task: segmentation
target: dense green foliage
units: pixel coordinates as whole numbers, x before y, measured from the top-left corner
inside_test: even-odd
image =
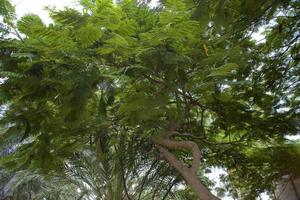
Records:
[[[102,199],[150,199],[155,197],[175,199],[195,199],[188,187],[172,187],[184,184],[180,175],[163,161],[158,160],[158,152],[151,138],[161,134],[173,120],[180,124],[178,132],[187,134],[174,134],[173,140],[192,140],[198,144],[202,154],[202,163],[198,175],[208,187],[211,183],[203,177],[203,172],[213,167],[221,167],[228,170],[228,176],[222,178],[227,188],[219,189],[220,195],[226,191],[234,197],[239,195],[243,199],[253,199],[265,191],[273,192],[276,183],[281,176],[288,173],[296,176],[300,174],[299,145],[287,141],[285,136],[298,134],[300,129],[299,114],[299,73],[300,3],[296,1],[274,0],[213,0],[187,1],[165,0],[152,9],[145,3],[126,0],[114,4],[108,0],[81,0],[82,11],[69,8],[62,10],[48,10],[54,22],[46,26],[38,16],[31,14],[26,15],[16,23],[13,19],[13,8],[5,1],[0,6],[0,13],[5,19],[3,26],[7,27],[1,38],[0,51],[0,75],[3,79],[0,88],[1,117],[0,148],[10,152],[1,157],[1,165],[16,175],[30,177],[38,183],[35,194],[40,193],[40,198],[44,198],[48,189],[53,196],[54,180],[63,186],[58,189],[66,190],[51,199],[64,199],[72,193],[77,198],[90,197]],[[261,26],[265,27],[265,41],[257,44],[251,36]],[[184,151],[176,151],[176,156],[190,164],[190,155]],[[15,36],[8,34],[13,29]],[[39,188],[44,183],[46,190]],[[79,187],[81,192],[75,193]]]

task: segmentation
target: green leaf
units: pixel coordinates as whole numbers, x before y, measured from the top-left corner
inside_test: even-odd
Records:
[[[34,34],[43,30],[46,28],[39,16],[38,16],[34,14],[30,14],[23,16],[20,21],[17,22],[18,29],[23,33],[27,35],[34,35]]]
[[[118,34],[116,34],[114,33],[112,37],[109,39],[105,41],[107,43],[111,45],[112,46],[119,47],[117,46],[126,47],[128,46],[128,43],[125,38]]]
[[[28,58],[33,59],[31,58],[35,57],[35,55],[31,53],[13,53],[12,52],[11,57],[22,58]]]
[[[0,77],[3,78],[19,78],[26,77],[22,74],[16,73],[14,72],[4,71],[0,71]]]
[[[200,31],[203,32],[204,32],[207,27],[208,23],[209,23],[210,15],[209,10],[209,6],[211,2],[209,2],[206,0],[200,0],[193,14],[193,19],[198,20],[199,20],[200,27]]]
[[[115,48],[104,46],[102,47],[97,49],[97,53],[101,54],[99,55],[104,55],[109,54],[115,51]]]
[[[233,63],[230,63],[226,64],[220,67],[213,70],[209,75],[210,77],[223,76],[227,76],[231,74],[235,70],[239,68],[239,66],[237,64]]]
[[[102,37],[102,33],[100,28],[98,25],[94,24],[86,24],[86,25],[82,27],[78,30],[76,31],[75,36],[76,39],[82,47],[88,47],[97,41]]]

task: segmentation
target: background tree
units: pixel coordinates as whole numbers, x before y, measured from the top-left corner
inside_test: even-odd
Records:
[[[121,1],[115,4],[107,0],[82,0],[83,11],[68,8],[61,11],[49,10],[54,23],[46,26],[38,16],[30,14],[23,17],[17,24],[19,39],[1,39],[1,76],[7,78],[0,87],[3,107],[1,146],[5,147],[8,141],[14,141],[15,152],[1,159],[2,165],[14,170],[28,169],[46,173],[53,170],[62,170],[65,163],[88,145],[95,149],[95,156],[107,171],[119,169],[105,187],[119,189],[119,197],[109,197],[116,200],[125,195],[127,199],[134,198],[127,186],[139,182],[137,174],[129,175],[135,162],[144,163],[141,173],[159,157],[176,170],[168,174],[170,186],[183,178],[199,199],[218,199],[207,190],[207,182],[197,179],[205,170],[213,166],[226,168],[229,173],[227,178],[228,188],[233,196],[240,196],[244,199],[252,199],[264,191],[273,189],[276,181],[282,174],[282,168],[276,164],[276,156],[284,152],[297,157],[299,153],[298,146],[287,147],[285,136],[299,134],[299,37],[298,2],[282,1],[177,1],[173,0],[163,1],[157,8],[151,9],[145,3],[133,1]],[[257,45],[252,39],[250,34],[269,21],[273,22],[266,30],[266,42]],[[155,179],[148,192],[155,196],[161,183]],[[146,199],[147,191],[136,196]],[[134,149],[124,146],[128,140]],[[136,153],[145,157],[130,157]],[[299,163],[292,163],[296,170]],[[127,156],[134,159],[125,162]],[[266,155],[265,147],[271,153]],[[258,177],[263,184],[257,184]]]

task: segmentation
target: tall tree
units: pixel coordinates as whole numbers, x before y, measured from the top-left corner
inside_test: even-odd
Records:
[[[17,141],[15,152],[2,159],[1,163],[11,169],[38,169],[43,173],[56,169],[60,169],[69,158],[89,144],[94,148],[100,160],[106,160],[105,156],[109,155],[116,159],[117,150],[123,142],[133,137],[135,151],[143,152],[148,160],[155,160],[155,155],[172,166],[183,178],[199,199],[219,199],[207,189],[206,184],[198,178],[204,170],[212,166],[224,167],[228,169],[232,195],[243,192],[242,197],[251,199],[266,189],[272,190],[275,181],[281,174],[282,170],[271,157],[265,160],[257,159],[255,152],[263,158],[266,156],[265,147],[272,149],[273,155],[279,155],[277,149],[285,150],[285,136],[299,134],[299,29],[298,2],[262,0],[224,1],[219,0],[181,1],[171,0],[163,1],[155,8],[149,8],[146,3],[129,0],[119,1],[116,5],[108,0],[81,0],[83,11],[67,8],[61,11],[49,10],[53,23],[46,26],[38,16],[31,14],[24,16],[17,24],[19,39],[1,39],[1,76],[6,78],[0,88],[1,102],[5,110],[1,122],[4,129],[0,136],[0,145],[4,146],[11,140]],[[269,20],[274,21],[266,30],[266,42],[256,45],[250,34]],[[299,155],[298,146],[288,150],[289,155]],[[124,154],[136,154],[124,147]],[[258,177],[262,179],[262,185],[254,184]],[[250,187],[244,187],[251,181]],[[124,187],[123,194],[128,194]]]

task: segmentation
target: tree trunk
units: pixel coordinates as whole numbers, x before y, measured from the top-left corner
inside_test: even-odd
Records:
[[[200,200],[218,200],[219,198],[210,193],[210,192],[199,180],[197,176],[197,172],[200,162],[200,151],[196,143],[189,141],[180,141],[180,142],[170,140],[168,139],[158,138],[153,140],[156,145],[158,145],[158,148],[161,154],[162,159],[163,159],[170,163],[183,177],[187,183],[191,188],[197,195],[199,199]],[[174,149],[192,149],[193,153],[193,163],[191,167],[189,168],[186,166],[171,153],[165,148]]]
[[[195,142],[191,141],[174,141],[169,139],[170,134],[179,126],[175,124],[175,125],[165,132],[167,133],[162,137],[154,138],[153,141],[157,146],[160,153],[161,158],[165,160],[173,166],[183,177],[187,183],[191,188],[197,195],[199,200],[218,200],[219,198],[213,195],[199,180],[197,176],[197,172],[200,164],[201,154],[198,146]],[[193,157],[192,166],[188,167],[182,162],[176,158],[174,154],[168,151],[168,149],[177,149],[179,150],[188,149],[192,151]]]

